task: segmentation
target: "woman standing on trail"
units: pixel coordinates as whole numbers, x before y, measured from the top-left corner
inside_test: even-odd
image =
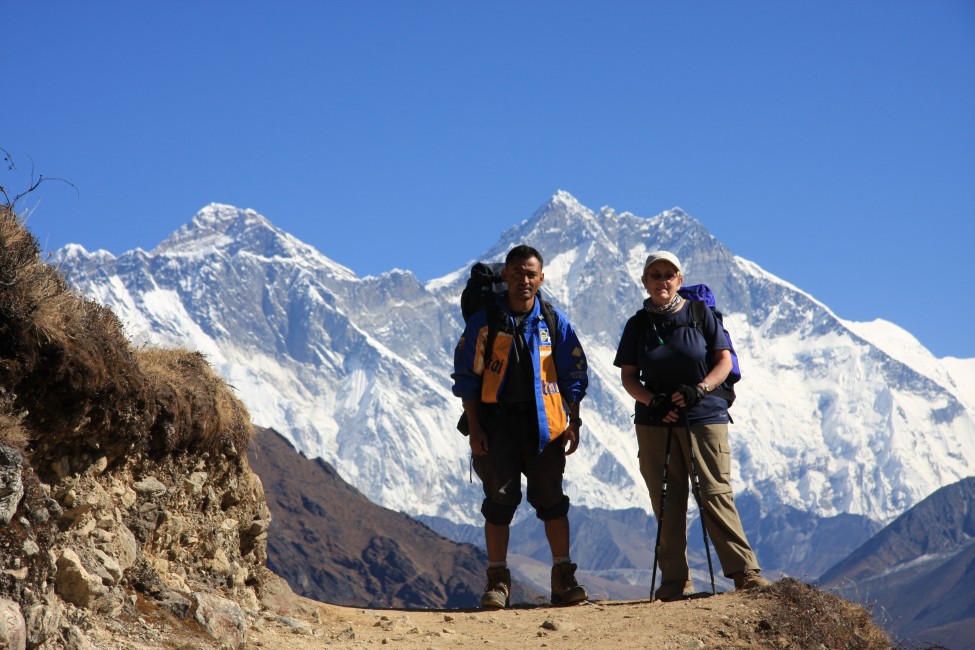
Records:
[[[734,580],[736,589],[750,589],[768,585],[744,534],[730,484],[730,448],[728,442],[728,401],[712,392],[724,382],[732,368],[731,350],[721,324],[710,309],[693,310],[678,292],[683,283],[682,266],[675,254],[662,250],[648,255],[641,280],[649,295],[642,309],[626,323],[613,364],[620,368],[623,387],[636,401],[635,420],[641,474],[646,482],[659,529],[657,555],[663,580],[653,597],[662,600],[676,600],[694,594],[687,559],[687,511],[689,467],[696,467],[700,487],[702,518],[726,576]],[[692,311],[703,314],[700,324],[693,319]],[[665,498],[665,519],[660,512]]]

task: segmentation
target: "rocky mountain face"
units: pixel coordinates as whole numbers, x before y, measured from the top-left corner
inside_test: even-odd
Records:
[[[272,519],[268,544],[268,567],[283,578],[302,596],[340,605],[394,608],[464,608],[478,605],[488,558],[474,545],[452,542],[407,516],[372,503],[340,477],[335,470],[321,459],[307,459],[278,433],[259,427],[248,452],[251,467],[262,478]],[[534,602],[546,595],[527,590],[515,582],[511,602]]]
[[[632,406],[611,363],[622,324],[642,304],[643,292],[637,281],[647,252],[660,247],[674,251],[685,262],[687,283],[707,282],[714,289],[739,353],[744,375],[733,411],[734,485],[749,510],[750,531],[768,570],[815,576],[868,538],[871,533],[938,488],[975,471],[975,408],[965,399],[969,363],[949,365],[885,350],[810,296],[729,251],[696,220],[676,208],[649,219],[605,208],[595,213],[561,191],[529,218],[506,231],[480,258],[498,261],[514,243],[529,242],[545,255],[546,295],[566,311],[579,331],[590,361],[591,387],[584,405],[584,446],[567,467],[567,490],[574,504],[595,511],[650,510],[639,472],[630,416]],[[461,328],[458,300],[468,267],[423,284],[406,270],[361,279],[252,211],[212,204],[150,253],[138,249],[117,257],[72,246],[60,251],[58,265],[84,294],[116,311],[134,341],[197,348],[238,392],[258,423],[279,431],[308,457],[321,457],[373,502],[421,518],[444,533],[478,526],[479,486],[469,483],[467,442],[453,429],[461,407],[449,391],[452,351]],[[581,567],[601,571],[601,558],[578,556]]]
[[[879,622],[892,631],[897,638],[914,642],[937,643],[956,650],[975,648],[975,508],[975,477],[971,477],[940,489],[891,523],[841,562],[824,573],[819,581],[822,586],[852,600],[871,605]]]

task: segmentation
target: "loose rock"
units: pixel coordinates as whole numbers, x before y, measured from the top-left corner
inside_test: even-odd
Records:
[[[26,622],[16,602],[0,597],[0,648],[8,648],[12,650],[22,650],[26,649],[27,635]]]

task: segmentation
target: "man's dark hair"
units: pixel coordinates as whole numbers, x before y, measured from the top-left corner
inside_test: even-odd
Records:
[[[533,257],[538,259],[540,268],[544,266],[542,255],[534,248],[523,244],[513,247],[508,253],[505,260],[505,266],[509,265],[513,262],[532,258]]]

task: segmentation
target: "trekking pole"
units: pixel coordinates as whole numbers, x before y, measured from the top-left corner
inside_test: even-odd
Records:
[[[705,521],[705,505],[701,494],[696,461],[687,409],[682,409],[687,436],[687,442],[690,455],[692,483],[693,492],[699,508],[703,537],[707,558],[712,590],[712,594],[716,594],[715,581],[713,567]]]
[[[660,545],[665,503],[668,485],[669,464],[673,427],[671,424],[668,428],[667,439],[665,449],[665,461],[663,471],[663,477],[660,504],[660,515],[657,521],[657,526],[653,565],[651,589],[651,602],[655,601],[655,595],[656,575],[658,563],[658,554]]]

